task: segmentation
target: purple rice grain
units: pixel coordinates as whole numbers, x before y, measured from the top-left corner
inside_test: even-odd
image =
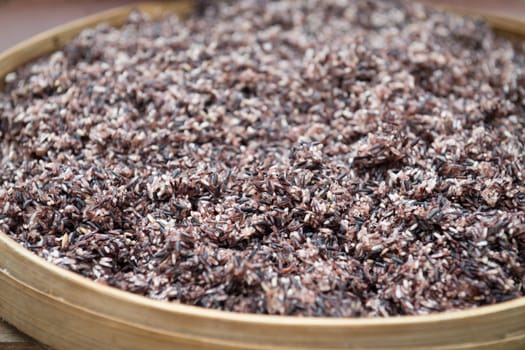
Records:
[[[423,314],[497,303],[525,295],[525,187],[524,183],[525,83],[523,47],[499,38],[482,22],[450,15],[412,3],[395,1],[265,1],[245,0],[199,8],[199,14],[183,21],[171,15],[157,22],[135,12],[120,30],[104,25],[84,31],[60,51],[25,66],[5,77],[6,90],[0,96],[0,229],[42,258],[96,281],[151,298],[238,312],[307,316],[357,317]]]

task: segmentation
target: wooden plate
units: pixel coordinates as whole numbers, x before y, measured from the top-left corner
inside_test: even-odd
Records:
[[[386,318],[343,319],[256,315],[233,313],[153,300],[105,286],[58,267],[38,257],[0,232],[0,315],[18,328],[41,342],[58,350],[81,349],[268,349],[366,349],[370,350],[407,349],[449,350],[454,349],[525,349],[525,298],[463,311],[446,312],[425,316],[409,316]],[[114,25],[122,25],[132,8],[126,7],[109,11],[65,25],[39,35],[22,43],[0,55],[0,82],[7,73],[36,58],[60,48],[83,29],[104,21]],[[152,3],[133,6],[156,16],[167,9],[182,16],[190,14],[192,1],[186,0],[159,4]],[[502,30],[525,36],[525,21],[488,17],[489,23]]]

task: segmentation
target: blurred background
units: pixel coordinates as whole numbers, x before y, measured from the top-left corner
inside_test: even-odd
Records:
[[[128,0],[77,0],[73,1],[63,0],[0,0],[0,52],[26,38],[42,31],[67,22],[74,19],[114,7],[137,2]],[[423,0],[422,2],[445,5],[460,8],[474,9],[482,13],[488,13],[525,18],[525,0]]]

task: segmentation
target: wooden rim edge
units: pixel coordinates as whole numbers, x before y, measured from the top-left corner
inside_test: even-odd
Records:
[[[145,2],[139,2],[114,8],[99,12],[89,16],[82,17],[42,32],[23,41],[15,45],[0,53],[0,93],[3,89],[4,81],[5,76],[19,67],[54,51],[59,49],[83,30],[105,22],[117,26],[121,25],[126,19],[131,11],[136,10],[142,11],[151,15],[157,18],[163,11],[171,11],[180,15],[185,15],[190,12],[192,5],[192,0],[179,0],[168,3],[159,1]],[[28,57],[21,61],[13,61],[11,58],[15,57],[20,52],[26,52]],[[46,49],[33,50],[33,47],[44,46]]]
[[[238,348],[245,348],[248,344],[245,342],[236,341],[229,339],[224,339],[208,335],[205,337],[202,333],[177,330],[167,331],[163,329],[155,328],[145,325],[125,320],[95,311],[85,307],[79,306],[61,298],[56,296],[50,295],[41,291],[13,276],[4,272],[0,272],[0,274],[3,274],[5,279],[16,285],[22,286],[32,293],[39,295],[48,302],[53,302],[63,304],[68,308],[82,312],[84,314],[95,316],[122,326],[141,330],[161,335],[167,337],[172,337],[192,342],[199,342],[217,346],[226,346]],[[254,343],[253,346],[249,346],[249,349],[262,349]]]
[[[44,293],[9,275],[4,275],[5,278],[18,285],[22,285],[33,293],[39,294],[49,302],[61,303],[74,310],[78,310],[86,314],[95,316],[122,326],[125,328],[130,328],[157,334],[165,337],[176,338],[187,342],[204,343],[210,346],[218,346],[238,349],[261,350],[267,348],[269,344],[257,342],[257,339],[237,339],[229,337],[225,338],[214,337],[209,335],[205,338],[199,333],[183,332],[179,330],[175,331],[168,331],[143,325],[102,314],[86,308],[70,303],[61,299]],[[466,349],[482,347],[489,347],[493,345],[510,344],[521,343],[525,344],[525,332],[508,334],[503,338],[494,340],[477,342],[472,341],[462,345],[462,348]],[[451,350],[458,349],[457,344],[451,344],[439,345],[425,347],[430,350],[437,348],[440,350]],[[272,344],[272,349],[289,349],[288,344]]]
[[[476,13],[469,10],[465,8],[451,5],[445,5],[441,6],[437,5],[434,7],[444,11],[458,15],[481,18],[492,28],[496,30],[510,33],[522,36],[525,35],[525,18],[515,17],[511,17],[510,15],[507,17],[500,14],[492,14],[488,12],[482,12]]]
[[[395,326],[415,324],[442,322],[453,320],[481,317],[520,308],[525,310],[525,297],[490,305],[462,310],[447,311],[426,315],[414,315],[380,318],[339,318],[317,317],[301,317],[272,315],[246,314],[210,309],[194,306],[156,300],[101,284],[73,272],[69,271],[43,259],[19,244],[0,230],[0,243],[13,252],[19,258],[21,263],[30,265],[52,275],[57,278],[79,286],[91,292],[113,299],[117,299],[137,307],[169,312],[175,315],[181,315],[185,314],[193,317],[243,323],[283,325],[299,327],[303,326],[340,327],[354,327]],[[11,274],[11,271],[0,265],[1,273]],[[20,277],[13,274],[16,279]]]

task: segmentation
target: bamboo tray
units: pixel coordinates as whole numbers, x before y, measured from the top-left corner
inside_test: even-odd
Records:
[[[33,254],[0,231],[0,315],[16,327],[43,343],[57,350],[80,349],[257,349],[365,349],[369,350],[408,349],[450,350],[455,349],[525,349],[525,298],[463,311],[446,312],[425,316],[407,316],[391,318],[339,319],[239,314],[153,300],[99,284],[47,262]],[[5,75],[25,63],[60,48],[83,29],[104,21],[116,26],[123,23],[133,7],[123,7],[70,23],[39,35],[22,43],[0,55],[0,85]],[[191,12],[192,0],[157,4],[153,3],[134,6],[156,17],[167,9],[183,16]],[[525,21],[488,16],[487,20],[496,28],[506,33],[525,36]]]

